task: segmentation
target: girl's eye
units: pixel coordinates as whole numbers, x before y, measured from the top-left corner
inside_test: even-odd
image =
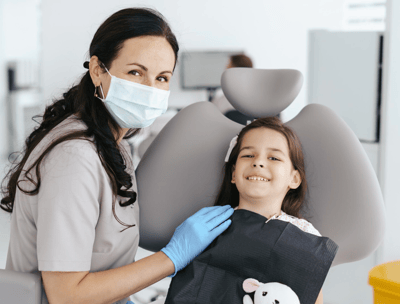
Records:
[[[250,155],[244,155],[241,157],[249,157],[250,158],[254,156]]]
[[[279,159],[274,157],[270,157],[271,160],[276,161],[281,161]]]
[[[129,74],[131,74],[135,76],[139,76],[140,74],[138,71],[134,70],[130,71]]]

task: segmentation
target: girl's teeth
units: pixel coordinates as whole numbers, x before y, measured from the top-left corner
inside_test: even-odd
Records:
[[[257,177],[250,177],[247,179],[252,180],[267,181],[265,178]]]

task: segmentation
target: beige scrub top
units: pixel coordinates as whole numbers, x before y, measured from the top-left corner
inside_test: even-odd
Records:
[[[109,178],[100,160],[93,143],[86,140],[75,139],[57,144],[43,160],[40,167],[41,181],[39,193],[31,197],[17,189],[11,221],[11,233],[6,265],[6,269],[23,272],[56,271],[68,272],[75,271],[84,271],[97,272],[120,267],[134,262],[139,240],[139,208],[137,200],[133,205],[122,207],[116,202],[114,211],[123,223],[137,225],[121,232],[125,227],[114,218],[112,210],[112,190]],[[54,139],[71,131],[86,129],[86,125],[75,116],[70,116],[51,131],[37,146],[29,158],[24,170],[29,166]],[[129,172],[132,176],[133,190],[137,189],[131,157],[128,152],[129,146],[123,139],[120,145]],[[28,190],[33,188],[32,184],[24,181],[20,183],[20,188]],[[49,303],[43,290],[42,295],[42,303]],[[118,201],[126,201],[127,198],[118,197]],[[125,303],[129,299],[125,299],[115,303]],[[31,173],[35,180],[35,169]],[[24,180],[23,175],[18,180]]]

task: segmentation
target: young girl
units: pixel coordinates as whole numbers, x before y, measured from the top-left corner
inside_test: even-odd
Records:
[[[275,117],[259,118],[243,128],[236,139],[232,140],[230,148],[226,157],[225,172],[221,188],[214,205],[230,205],[234,208],[249,210],[264,216],[269,219],[277,219],[289,222],[306,232],[321,236],[311,223],[304,219],[300,214],[300,210],[305,207],[305,196],[307,189],[307,184],[304,165],[304,159],[300,141],[294,132],[282,123],[280,119]]]
[[[243,128],[237,137],[232,140],[226,159],[224,178],[214,205],[230,205],[236,210],[232,216],[232,225],[222,234],[198,257],[172,280],[166,303],[241,303],[244,295],[243,282],[248,278],[255,278],[263,283],[272,282],[280,282],[292,288],[298,296],[302,304],[323,303],[321,288],[337,250],[337,245],[328,238],[324,237],[299,213],[304,208],[307,186],[302,148],[299,140],[292,130],[275,117],[259,118]]]

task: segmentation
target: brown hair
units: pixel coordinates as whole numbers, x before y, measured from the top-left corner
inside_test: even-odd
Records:
[[[94,97],[95,88],[88,70],[83,76],[78,84],[74,86],[64,93],[62,98],[54,102],[46,108],[40,124],[29,136],[26,140],[22,157],[15,162],[3,181],[7,183],[6,187],[2,188],[3,197],[0,203],[0,208],[10,213],[13,211],[14,204],[17,188],[29,196],[38,194],[41,182],[40,165],[43,159],[54,147],[62,142],[75,139],[86,140],[94,143],[100,160],[110,179],[114,198],[118,196],[129,198],[125,203],[119,202],[120,206],[125,207],[133,204],[136,200],[137,195],[135,191],[129,190],[132,186],[132,177],[126,170],[126,161],[121,153],[114,134],[119,134],[120,129],[117,123],[107,110],[102,101]],[[97,56],[102,65],[104,72],[104,66],[109,68],[123,46],[125,40],[141,36],[155,36],[164,37],[169,43],[175,55],[175,66],[178,55],[179,48],[177,40],[168,23],[159,12],[148,8],[128,8],[116,12],[103,22],[96,32],[90,45],[89,53],[90,57]],[[21,174],[24,166],[35,147],[52,129],[73,114],[77,115],[87,126],[87,130],[74,132],[67,132],[52,142],[40,156],[36,159],[34,163]],[[22,179],[27,179],[36,187],[30,191],[22,189],[19,184]],[[113,199],[112,211],[117,221],[128,228],[133,227],[120,221],[115,212],[115,199]],[[123,139],[127,139],[137,134],[140,129],[130,129]],[[32,169],[36,171],[37,180],[32,180],[29,173]]]
[[[247,56],[243,54],[238,54],[240,55],[234,55],[230,56],[230,60],[232,68],[233,67],[248,67],[252,68],[253,67],[252,60]]]
[[[257,119],[242,129],[238,136],[236,145],[234,147],[229,157],[228,161],[224,166],[224,177],[214,205],[231,205],[233,208],[239,206],[239,193],[235,184],[231,184],[232,172],[237,160],[244,135],[250,130],[258,128],[266,128],[274,130],[282,134],[287,140],[290,159],[294,169],[298,171],[302,182],[297,189],[290,189],[287,193],[282,203],[282,210],[288,214],[299,218],[303,218],[299,211],[306,205],[305,201],[305,197],[307,189],[307,183],[305,173],[304,158],[300,141],[297,136],[289,127],[285,126],[279,118],[275,117],[266,117]]]

